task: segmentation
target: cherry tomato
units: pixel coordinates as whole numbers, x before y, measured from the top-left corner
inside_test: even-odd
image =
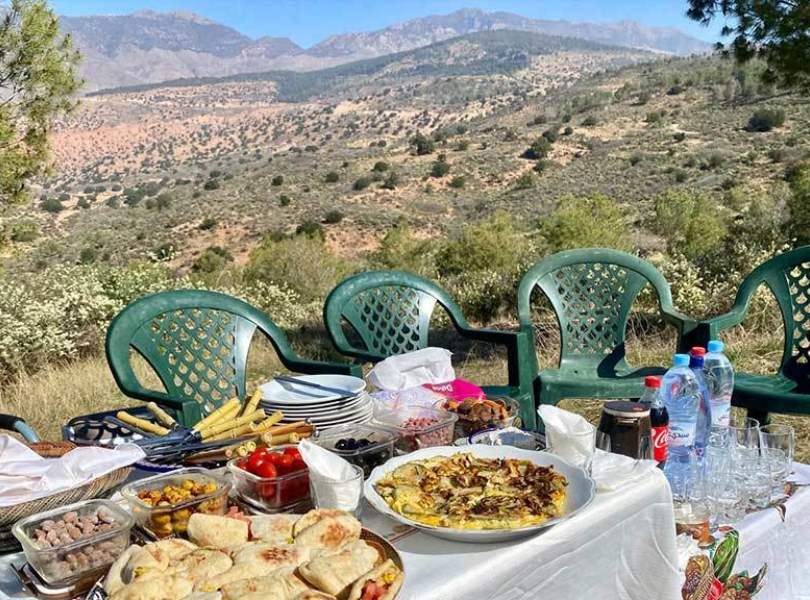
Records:
[[[293,466],[294,460],[292,456],[285,454],[278,455],[277,463],[275,463],[278,470],[281,474],[285,474],[290,472]]]
[[[293,458],[293,463],[291,468],[291,472],[293,472],[306,469],[307,467],[306,463],[300,458]]]
[[[278,471],[275,465],[267,461],[262,461],[253,473],[258,476],[264,478],[273,478],[278,476]]]
[[[265,455],[267,460],[272,464],[278,466],[280,458],[283,455],[277,452],[270,452]]]
[[[263,456],[269,455],[273,453],[269,448],[265,447],[261,447],[253,451],[252,455],[258,454],[259,455],[265,455]]]
[[[251,473],[256,474],[263,464],[267,462],[266,456],[261,454],[257,454],[253,453],[244,464],[244,469]]]
[[[274,482],[262,482],[257,485],[256,490],[260,497],[267,501],[271,501],[275,497],[277,484]]]
[[[301,459],[301,456],[299,451],[298,448],[294,447],[286,447],[288,448],[284,448],[283,453],[285,455],[292,456],[294,460],[295,459]]]

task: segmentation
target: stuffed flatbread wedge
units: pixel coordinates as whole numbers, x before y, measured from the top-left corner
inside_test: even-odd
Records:
[[[235,581],[222,587],[223,600],[293,600],[298,594],[308,590],[307,586],[293,574],[293,569],[285,569],[266,576]]]
[[[283,545],[275,545],[259,543],[245,545],[233,555],[233,566],[228,570],[213,577],[207,578],[196,585],[197,591],[214,591],[232,582],[269,575],[280,569],[293,569],[308,560],[310,554],[308,549],[287,544]]]
[[[339,597],[352,583],[365,574],[372,570],[379,559],[379,551],[362,541],[356,541],[344,547],[339,553],[328,555],[319,555],[307,563],[299,567],[299,572],[304,579],[317,589]]]
[[[109,600],[173,600],[187,596],[193,592],[193,584],[190,579],[181,575],[168,575],[164,574],[145,581],[137,580],[125,586],[110,596]]]
[[[222,549],[243,544],[248,541],[249,533],[249,524],[244,520],[200,513],[193,513],[189,519],[187,532],[190,540],[200,546]]]
[[[233,562],[229,556],[222,551],[211,548],[200,548],[193,551],[171,565],[168,572],[171,573],[183,574],[192,580],[195,584],[199,581],[205,580],[220,574],[228,570],[233,566]]]
[[[388,559],[373,570],[359,578],[353,585],[347,600],[393,600],[402,585],[404,578],[402,571],[394,564],[392,560]]]
[[[302,529],[297,522],[294,528],[295,545],[325,550],[329,552],[336,552],[346,545],[359,539],[362,527],[359,521],[347,513],[340,511],[324,511],[316,518],[309,518],[309,513],[302,518],[311,524]]]
[[[250,531],[251,539],[273,544],[285,544],[290,543],[293,538],[293,525],[301,518],[296,515],[261,515],[250,517]]]

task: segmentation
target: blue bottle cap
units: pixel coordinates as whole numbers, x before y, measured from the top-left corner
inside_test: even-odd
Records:
[[[712,340],[708,343],[707,348],[708,352],[724,352],[724,343],[719,340]]]
[[[690,357],[686,354],[675,354],[673,357],[673,366],[678,367],[684,367],[689,365]]]

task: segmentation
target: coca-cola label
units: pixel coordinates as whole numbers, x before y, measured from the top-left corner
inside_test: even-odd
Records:
[[[678,424],[674,424],[670,423],[668,435],[668,443],[669,447],[676,447],[693,446],[695,441],[696,424],[694,424],[690,427],[684,427]]]
[[[661,464],[667,460],[668,448],[668,444],[669,428],[667,424],[663,426],[655,427],[651,428],[653,447],[653,459]]]

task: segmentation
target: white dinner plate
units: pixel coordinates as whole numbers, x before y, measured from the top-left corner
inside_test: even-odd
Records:
[[[490,543],[507,541],[535,534],[544,529],[569,518],[589,505],[595,495],[596,486],[594,480],[581,468],[573,466],[558,457],[546,452],[532,451],[509,446],[489,446],[476,444],[463,447],[447,446],[425,448],[406,455],[395,457],[374,469],[364,484],[364,493],[366,498],[377,510],[399,522],[421,530],[428,534],[453,541],[481,543]],[[511,458],[527,460],[541,466],[551,466],[568,479],[567,494],[563,515],[540,524],[514,529],[471,530],[431,526],[411,520],[391,509],[382,497],[374,490],[374,484],[390,472],[410,461],[430,458],[436,456],[447,456],[465,452],[484,458]]]
[[[343,395],[355,396],[365,389],[366,385],[364,380],[357,377],[342,375],[321,374],[323,375],[301,375],[296,378],[347,392],[346,394],[332,393],[312,387],[295,383],[281,382],[274,380],[260,386],[263,400],[270,401],[274,404],[291,406],[316,404],[332,400],[338,400]]]
[[[350,421],[355,418],[369,416],[373,416],[373,408],[369,407],[362,407],[354,411],[336,414],[320,415],[305,417],[284,416],[280,422],[291,422],[303,420],[307,420],[316,425],[329,422],[344,421]]]
[[[319,405],[295,407],[291,407],[265,402],[261,404],[263,408],[272,411],[278,410],[284,413],[285,416],[307,415],[331,414],[345,412],[370,403],[370,397],[366,394],[361,394],[353,398],[330,405]]]

